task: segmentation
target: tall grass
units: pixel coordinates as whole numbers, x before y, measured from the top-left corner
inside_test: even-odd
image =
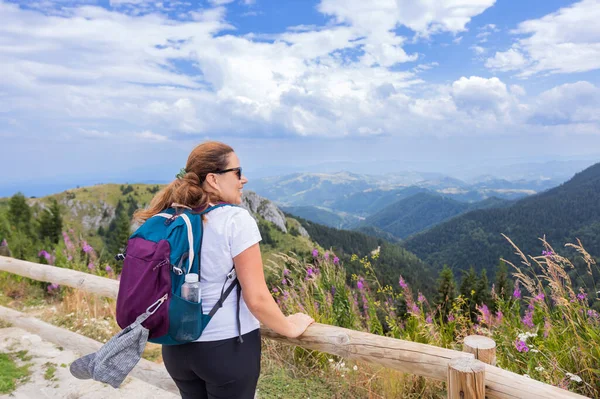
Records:
[[[399,276],[398,285],[393,287],[380,285],[372,263],[380,254],[376,251],[366,257],[352,257],[363,272],[348,276],[344,267],[333,253],[314,250],[310,259],[302,259],[294,254],[279,254],[265,266],[270,281],[272,294],[285,313],[306,312],[318,322],[372,333],[460,350],[464,337],[471,334],[481,334],[493,338],[497,345],[497,362],[499,367],[566,389],[593,397],[600,397],[600,315],[592,307],[600,295],[593,278],[599,273],[597,264],[580,243],[566,245],[580,256],[590,287],[577,287],[569,275],[576,268],[569,259],[560,255],[546,242],[542,241],[543,253],[538,256],[526,256],[509,240],[522,262],[517,265],[504,261],[512,267],[516,284],[509,296],[498,295],[492,290],[492,306],[477,303],[478,317],[473,321],[470,312],[472,297],[449,298],[450,314],[442,312],[442,307],[418,292],[413,292],[410,282]],[[349,362],[336,356],[264,340],[264,364],[281,368],[295,376],[320,379],[346,397],[444,397],[444,384],[366,364]],[[41,288],[54,307],[45,314],[45,319],[104,342],[120,329],[114,321],[114,301],[52,284],[45,284]],[[51,253],[40,252],[40,261],[112,278],[119,278],[108,264],[99,265],[98,254],[83,240],[65,232],[63,242]],[[150,358],[160,359],[157,348],[151,348]],[[5,293],[11,288],[5,275],[2,282]]]

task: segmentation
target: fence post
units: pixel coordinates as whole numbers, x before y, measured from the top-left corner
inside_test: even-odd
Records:
[[[450,361],[448,365],[447,385],[448,399],[485,399],[485,364],[476,359],[466,358],[455,358]]]
[[[478,335],[471,335],[464,338],[463,349],[464,352],[472,353],[475,357],[477,359],[483,362],[491,365],[496,367],[496,344],[494,340],[490,338],[484,336]]]

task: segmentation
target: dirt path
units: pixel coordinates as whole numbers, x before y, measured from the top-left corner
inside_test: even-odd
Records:
[[[19,366],[26,363],[31,363],[29,380],[18,385],[16,390],[6,395],[0,395],[0,398],[26,399],[56,398],[75,399],[79,398],[92,399],[125,398],[129,399],[140,398],[174,399],[180,397],[169,392],[162,390],[135,378],[128,377],[118,390],[108,385],[91,380],[78,380],[70,374],[68,367],[79,355],[69,350],[58,347],[54,344],[44,341],[38,336],[14,327],[0,329],[0,352],[6,353],[11,352],[28,351],[22,356],[26,361],[17,360]]]

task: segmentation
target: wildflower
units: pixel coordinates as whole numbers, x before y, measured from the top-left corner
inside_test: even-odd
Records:
[[[498,310],[496,313],[496,320],[498,324],[501,324],[503,319],[503,314],[501,310]]]
[[[491,314],[487,305],[486,304],[482,304],[481,306],[476,305],[476,307],[480,312],[482,316],[482,321],[489,326],[492,324],[492,319]]]
[[[108,264],[105,268],[106,272],[110,273],[111,271],[112,273],[112,269]]]
[[[535,370],[539,372],[540,372],[544,371],[544,367],[542,366],[537,366],[539,367],[535,367]]]
[[[328,359],[329,363],[332,363],[334,360],[331,358]]]
[[[426,322],[427,324],[431,324],[434,322],[432,321],[432,317],[429,313],[426,318]]]
[[[48,263],[51,264],[53,263],[54,259],[54,258],[51,254],[44,250],[43,250],[38,253],[39,258],[40,257],[41,257],[45,258]]]
[[[585,301],[587,298],[587,294],[583,292],[582,292],[578,294],[577,293],[577,298],[582,301]]]
[[[312,254],[313,258],[316,258],[317,257],[319,252],[318,251],[317,249],[313,249]]]
[[[402,276],[400,276],[399,281],[399,285],[402,289],[406,289],[408,288],[408,284],[405,281]]]
[[[335,296],[336,290],[335,286],[332,286],[331,288],[331,292],[332,296]]]
[[[518,334],[517,338],[518,340],[526,342],[528,338],[537,336],[537,334],[530,332],[526,332]]]
[[[354,365],[353,368],[354,371],[357,371],[358,370],[358,366],[356,365]]]
[[[525,313],[524,317],[522,319],[523,324],[524,324],[529,327],[532,328],[534,327],[533,316],[533,311],[531,310],[527,310]]]
[[[544,324],[544,330],[543,334],[544,338],[548,338],[550,330],[551,330],[552,326],[549,319],[546,318]]]
[[[92,262],[91,261],[88,265],[88,268],[90,271],[94,269],[95,267],[94,263]]]
[[[338,265],[339,263],[339,257],[335,256],[333,260],[334,265]]]
[[[281,281],[282,286],[283,285],[286,285],[287,283],[287,281],[284,277]]]
[[[0,246],[5,247],[9,246],[8,245],[6,238],[5,240],[4,238],[0,244]]]
[[[513,293],[513,297],[516,299],[521,299],[522,295],[521,296],[521,291],[519,288],[518,280],[516,284],[515,283],[515,288]]]
[[[541,302],[544,301],[545,297],[544,293],[541,292],[533,298],[535,299],[533,300]]]
[[[454,315],[453,314],[449,314],[447,318],[448,323],[449,322],[453,322],[455,319]]]
[[[280,291],[275,287],[274,286],[272,290],[274,293],[278,293]]]
[[[283,275],[285,276],[289,276],[290,272],[288,269],[284,269],[283,271]]]
[[[358,290],[362,291],[364,288],[364,282],[363,284],[364,279],[362,278],[363,277],[359,278],[357,282],[357,286]]]
[[[518,340],[515,341],[515,346],[518,352],[528,352],[529,350],[528,346],[527,345],[524,341]]]
[[[568,372],[567,371],[566,376],[570,378],[571,381],[575,381],[576,382],[581,383],[582,381],[581,377],[578,376],[574,374]]]
[[[315,273],[312,267],[308,267],[310,268],[307,268],[307,277],[306,277],[307,279],[312,277]]]
[[[50,293],[55,290],[59,289],[60,286],[59,285],[55,283],[51,283],[47,288],[48,292]]]
[[[83,241],[83,243],[82,248],[85,253],[89,253],[93,252],[93,247],[90,245],[85,241]]]
[[[554,255],[552,251],[549,251],[543,250],[542,253],[543,256],[552,256]]]
[[[329,253],[327,250],[324,254],[324,258],[325,260],[329,260]]]
[[[423,303],[426,299],[425,298],[421,292],[419,292],[418,295],[418,301],[419,303]]]

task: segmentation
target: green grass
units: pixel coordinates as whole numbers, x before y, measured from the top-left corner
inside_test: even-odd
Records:
[[[56,380],[56,376],[55,374],[57,369],[56,366],[58,366],[54,363],[48,362],[44,364],[45,370],[44,375],[44,379],[48,380],[49,381],[54,381]]]
[[[261,399],[274,398],[282,398],[291,399],[295,398],[328,399],[339,397],[340,392],[332,387],[324,380],[318,377],[302,378],[296,378],[284,369],[271,370],[263,371],[258,382],[258,395]]]
[[[4,353],[0,353],[0,394],[8,394],[12,392],[16,389],[17,383],[25,381],[30,374],[29,368],[29,364],[21,366],[17,366],[12,355]]]

